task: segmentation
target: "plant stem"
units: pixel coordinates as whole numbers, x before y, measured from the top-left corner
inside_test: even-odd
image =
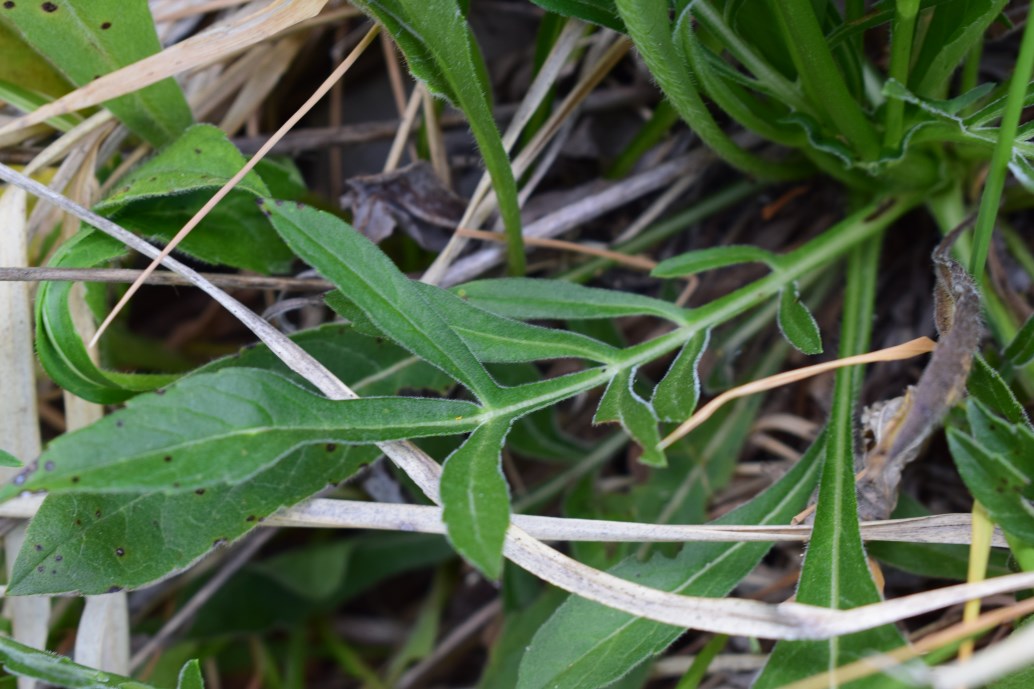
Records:
[[[879,157],[880,145],[872,126],[851,94],[827,44],[810,0],[781,0],[772,4],[786,36],[786,42],[798,71],[799,77],[811,102],[823,105],[830,123],[849,141],[863,160],[875,160]]]
[[[974,232],[973,253],[971,257],[970,270],[977,282],[981,282],[996,217],[1005,180],[1006,169],[1012,154],[1013,143],[1016,137],[1019,121],[1023,108],[1027,85],[1034,67],[1034,22],[1028,21],[1024,30],[1020,51],[1010,83],[1007,99],[998,134],[998,139],[991,161]]]
[[[898,0],[895,20],[892,37],[890,64],[888,72],[889,77],[907,86],[914,33],[919,6],[919,0]],[[885,148],[895,149],[899,146],[903,130],[904,100],[892,98],[887,100],[884,139]]]

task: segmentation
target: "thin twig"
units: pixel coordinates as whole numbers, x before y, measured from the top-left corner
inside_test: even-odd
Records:
[[[0,267],[0,282],[21,282],[62,281],[108,283],[131,283],[139,279],[143,271],[130,269],[72,268],[40,267]],[[321,278],[300,278],[227,274],[201,273],[203,277],[214,285],[230,289],[267,289],[291,291],[322,291],[335,289],[334,284]],[[195,286],[191,280],[176,273],[151,273],[144,281],[145,284],[171,286]]]

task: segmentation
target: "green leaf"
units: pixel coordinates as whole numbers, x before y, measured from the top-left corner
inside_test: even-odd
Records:
[[[183,379],[170,389],[135,398],[125,408],[81,430],[58,437],[42,454],[37,467],[23,474],[0,495],[26,490],[109,492],[158,490],[169,494],[246,479],[302,445],[327,442],[366,443],[463,433],[478,426],[480,408],[466,401],[423,398],[366,398],[331,402],[274,373],[257,369],[230,368]]]
[[[534,3],[547,10],[564,16],[573,17],[609,28],[622,33],[626,32],[624,24],[621,20],[613,0],[533,0]]]
[[[498,315],[467,302],[450,292],[432,285],[416,283],[427,300],[464,342],[479,360],[486,362],[524,362],[562,358],[582,358],[605,363],[613,363],[620,352],[616,348],[581,334],[532,325]]]
[[[762,263],[771,267],[778,264],[779,257],[769,251],[750,245],[729,245],[695,250],[669,258],[661,262],[651,272],[652,276],[664,278],[671,278],[688,276],[707,271],[729,266],[747,263]]]
[[[537,319],[573,320],[610,318],[638,315],[652,315],[685,325],[688,312],[672,303],[628,292],[587,287],[578,284],[560,280],[508,278],[475,281],[452,288],[458,296],[486,310],[508,317],[522,320]]]
[[[161,47],[147,2],[143,0],[92,0],[88,2],[41,3],[20,1],[7,4],[0,16],[0,20],[8,23],[22,38],[56,67],[75,85],[82,86],[103,75],[159,52]],[[132,131],[156,147],[173,139],[191,123],[192,117],[188,104],[175,80],[168,78],[104,104]]]
[[[279,508],[295,504],[331,484],[347,479],[363,464],[373,461],[379,452],[371,446],[347,446],[328,443],[285,453],[266,468],[243,480],[169,494],[159,491],[112,493],[68,493],[48,495],[36,516],[29,524],[26,540],[14,566],[8,593],[14,595],[73,593],[91,595],[144,586],[186,568],[216,548],[235,541]]]
[[[949,447],[960,474],[975,498],[984,504],[994,521],[1006,531],[1028,542],[1034,542],[1034,438],[1034,432],[1025,424],[1011,423],[993,415],[987,407],[971,398],[966,407],[970,430],[968,434],[958,428],[949,428],[947,432]]]
[[[24,464],[9,453],[1,449],[0,450],[0,466],[6,467],[21,468]]]
[[[56,384],[82,398],[100,404],[117,404],[143,391],[149,391],[171,382],[176,376],[144,374],[130,374],[101,369],[94,361],[79,334],[68,306],[68,299],[74,283],[63,281],[41,282],[37,295],[35,310],[36,328],[36,349],[44,369]],[[126,254],[126,249],[122,244],[95,230],[88,229],[78,233],[63,245],[49,263],[56,267],[90,268],[105,264]]]
[[[499,388],[470,350],[427,301],[419,287],[402,273],[380,249],[337,217],[305,206],[264,201],[260,206],[270,215],[277,230],[295,252],[345,293],[365,314],[374,325],[392,340],[460,381],[482,400],[489,400]]]
[[[180,671],[177,684],[177,689],[204,689],[204,684],[199,661],[196,659],[192,659],[183,665]]]
[[[221,130],[211,125],[201,124],[189,128],[179,137],[124,178],[108,197],[95,206],[95,211],[138,233],[168,240],[211,198],[212,194],[241,169],[247,161]],[[272,193],[260,176],[252,170],[179,245],[180,251],[205,261],[266,273],[284,272],[290,268],[294,257],[256,204],[257,197],[269,197]]]
[[[935,10],[925,28],[920,49],[912,57],[910,69],[910,84],[919,95],[937,97],[945,90],[948,80],[970,50],[982,40],[984,32],[1001,12],[1008,0],[994,0],[974,3],[967,0],[948,0]]]
[[[974,357],[971,371],[966,383],[968,392],[974,397],[1015,424],[1030,424],[1024,407],[1018,400],[1010,387],[1001,376],[978,352]]]
[[[559,687],[566,689],[595,689],[609,684],[649,658],[661,652],[682,635],[684,630],[635,617],[572,595],[535,636],[521,664],[518,689],[541,689]],[[690,596],[722,597],[730,592],[737,583],[753,569],[769,549],[769,543],[688,543],[674,559],[657,554],[645,563],[631,557],[610,570],[611,574],[663,590]],[[804,506],[815,484],[823,442],[821,437],[789,473],[750,502],[716,520],[714,524],[785,524]]]
[[[823,350],[821,336],[818,326],[810,311],[800,298],[797,283],[792,283],[781,290],[779,299],[778,322],[780,331],[789,343],[804,354],[811,355],[821,354]]]
[[[71,84],[45,59],[30,46],[24,40],[14,29],[6,24],[0,15],[0,79],[8,85],[33,93],[40,99],[39,104],[63,95],[72,89]]]
[[[69,658],[23,645],[8,637],[0,637],[0,658],[6,671],[16,675],[38,679],[48,684],[71,689],[155,689],[151,686],[134,680],[130,678],[104,672],[75,663]]]
[[[1027,320],[1013,339],[1006,348],[1003,355],[1016,366],[1020,367],[1025,366],[1034,360],[1034,315]]]
[[[500,465],[500,452],[511,422],[506,419],[498,419],[477,428],[463,444],[445,460],[440,483],[444,522],[447,527],[447,535],[454,548],[470,563],[491,580],[498,580],[502,567],[502,550],[510,515],[509,489]]]
[[[680,422],[688,418],[693,413],[699,400],[700,392],[700,382],[698,370],[699,361],[707,347],[710,337],[710,330],[701,330],[688,340],[672,363],[667,372],[655,388],[651,403],[660,420]]]
[[[618,422],[644,450],[640,462],[651,466],[664,467],[667,463],[660,441],[657,416],[652,407],[633,390],[634,369],[624,368],[610,382],[600,402],[592,423]]]
[[[524,269],[524,252],[516,184],[507,154],[492,115],[483,60],[467,21],[456,0],[359,0],[355,5],[382,23],[401,48],[414,75],[427,83],[430,90],[453,101],[466,115],[493,182],[507,236],[508,254],[511,271],[520,274]]]

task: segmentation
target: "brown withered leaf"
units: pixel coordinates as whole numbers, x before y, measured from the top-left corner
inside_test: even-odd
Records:
[[[351,206],[353,214],[353,227],[376,243],[381,242],[399,227],[423,248],[432,251],[442,250],[466,209],[466,203],[443,184],[426,161],[419,161],[410,165],[388,173],[353,177],[346,182],[347,192],[341,197],[341,204]]]
[[[872,428],[876,446],[864,458],[864,467],[857,480],[859,515],[864,520],[887,519],[896,505],[901,474],[905,466],[917,456],[925,441],[940,423],[948,410],[961,398],[983,331],[979,293],[973,278],[950,255],[950,248],[966,225],[962,225],[947,236],[934,251],[932,257],[937,280],[935,290],[935,321],[940,337],[933,353],[916,386],[910,389],[904,398],[890,401],[897,406],[874,415],[880,429]]]

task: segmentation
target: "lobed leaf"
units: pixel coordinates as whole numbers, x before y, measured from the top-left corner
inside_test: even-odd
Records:
[[[600,401],[592,423],[618,422],[644,450],[640,460],[645,465],[664,467],[667,463],[660,441],[657,416],[652,406],[633,391],[633,385],[635,370],[631,368],[623,368],[609,383]]]
[[[446,525],[448,538],[456,550],[471,564],[491,580],[497,580],[501,573],[503,561],[502,551],[510,516],[509,490],[500,463],[500,452],[510,426],[509,419],[496,419],[477,428],[464,443],[445,460],[440,482],[444,521]]]
[[[19,2],[6,3],[0,17],[40,54],[56,67],[74,84],[81,86],[103,75],[159,52],[161,47],[146,0],[92,0],[88,2],[41,3]],[[104,105],[132,131],[157,147],[170,141],[191,123],[192,116],[184,95],[175,80],[169,78],[108,102]]]
[[[691,416],[699,400],[701,386],[698,370],[700,360],[707,347],[710,337],[710,330],[701,330],[692,336],[683,347],[654,391],[651,403],[659,418],[665,421],[680,422]]]
[[[271,218],[277,230],[294,251],[346,294],[378,329],[401,346],[439,368],[465,385],[481,400],[491,399],[498,387],[471,351],[428,302],[414,282],[401,273],[386,255],[372,243],[336,216],[304,206],[265,200],[260,205]]]
[[[780,291],[778,315],[778,323],[780,331],[789,343],[804,354],[811,355],[821,354],[823,350],[820,332],[817,323],[807,306],[801,301],[799,291],[796,283],[791,283]]]
[[[284,455],[305,445],[324,442],[369,443],[466,432],[478,426],[480,408],[470,402],[420,398],[366,398],[331,402],[277,374],[259,369],[229,368],[221,371],[188,377],[169,389],[136,398],[125,408],[81,430],[61,436],[49,445],[34,468],[22,474],[0,493],[0,497],[22,490],[35,490],[113,493],[131,491],[158,490],[169,494],[243,480],[270,466]]]
[[[685,324],[688,312],[672,303],[632,293],[589,287],[561,280],[507,278],[475,281],[452,288],[455,294],[477,306],[500,315],[521,320],[538,319],[570,320],[612,318],[625,316],[652,315],[680,324]]]
[[[684,277],[715,269],[747,263],[762,263],[770,267],[778,266],[779,257],[771,252],[751,245],[728,245],[695,250],[669,258],[661,262],[650,272],[652,276],[664,278]]]
[[[571,596],[537,632],[521,663],[518,689],[540,689],[559,687],[566,689],[592,689],[608,685],[651,657],[661,652],[682,635],[684,630],[643,619],[577,597]],[[721,597],[727,594],[754,568],[769,549],[769,543],[688,543],[674,559],[657,554],[645,563],[631,557],[610,570],[611,574],[645,585],[689,596]],[[776,483],[748,503],[716,520],[715,524],[785,524],[805,505],[817,478],[823,442],[821,437],[793,468]]]

